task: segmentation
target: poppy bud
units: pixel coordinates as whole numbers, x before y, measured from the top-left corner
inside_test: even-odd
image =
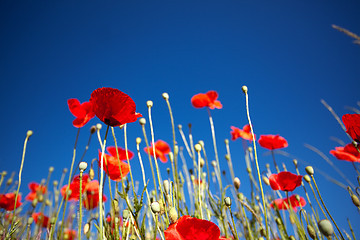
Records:
[[[146,124],[146,119],[144,118],[140,118],[139,121],[140,125],[142,125],[142,126]]]
[[[141,143],[141,139],[142,138],[138,137],[136,139],[136,144],[140,144]]]
[[[173,163],[174,161],[174,156],[172,152],[170,152],[168,153],[170,160],[170,162]]]
[[[199,144],[195,144],[194,149],[195,147],[195,151],[200,152],[201,150],[201,145]]]
[[[38,199],[36,198],[31,202],[33,203],[31,203],[33,208],[35,208],[38,202]]]
[[[249,91],[248,90],[247,86],[243,85],[245,86],[242,86],[242,90],[245,94]]]
[[[205,162],[203,158],[200,158],[199,162],[200,160],[200,167],[202,168],[204,166]]]
[[[251,173],[252,172],[251,168],[247,167],[249,168],[246,169],[248,173]]]
[[[216,161],[212,161],[211,164],[214,168],[215,168],[217,164],[216,165]]]
[[[293,163],[296,168],[298,163],[296,159],[293,159]]]
[[[311,181],[311,179],[309,175],[304,175],[303,177],[306,182],[310,183]]]
[[[53,181],[53,186],[56,188],[58,185],[58,181],[56,180]]]
[[[198,144],[200,144],[203,149],[204,146],[204,141],[200,140],[199,139]]]
[[[12,184],[13,180],[13,178],[9,178],[6,183],[8,186]]]
[[[334,234],[334,230],[332,225],[330,221],[326,219],[325,219],[318,221],[318,227],[321,233],[327,237],[329,237],[333,235]]]
[[[269,180],[266,176],[262,176],[262,179],[265,184],[269,186],[270,184]]]
[[[88,164],[85,162],[80,162],[79,164],[79,168],[80,172],[84,172],[82,171],[86,170]]]
[[[150,108],[153,107],[153,102],[150,100],[148,100],[146,104],[148,105],[146,106]]]
[[[360,202],[358,197],[354,194],[352,194],[351,197],[353,203],[356,207],[360,207]]]
[[[168,168],[166,170],[168,175],[169,173],[170,175],[170,168]]]
[[[293,216],[290,216],[289,219],[290,219],[290,223],[293,224],[295,223],[295,220]]]
[[[170,190],[170,184],[168,180],[164,180],[163,183],[164,189],[166,194],[169,194]]]
[[[229,140],[227,139],[224,140],[224,141],[226,145],[229,144]]]
[[[230,160],[230,156],[227,154],[226,153],[225,158],[228,162]]]
[[[50,166],[52,167],[49,167],[49,171],[51,174],[54,170],[54,167]]]
[[[33,223],[34,219],[31,217],[29,217],[27,221],[27,224],[30,225]]]
[[[254,208],[255,213],[260,213],[260,207],[257,205],[255,205]]]
[[[130,213],[128,209],[124,209],[122,213],[122,216],[124,220],[128,218]]]
[[[120,212],[119,207],[118,200],[116,199],[113,200],[114,209],[114,213],[115,215],[119,215],[119,210]]]
[[[47,198],[45,202],[46,206],[51,206],[51,201],[48,199]]]
[[[193,183],[195,180],[195,176],[193,175],[191,175],[190,178]]]
[[[234,184],[235,189],[238,190],[240,187],[241,183],[239,178],[237,177],[235,177],[234,180],[233,184]]]
[[[181,130],[182,129],[182,125],[180,124],[178,124],[178,129]]]
[[[244,196],[243,193],[238,193],[237,196],[240,201],[243,201],[244,200]]]
[[[248,147],[248,151],[251,152],[252,152],[253,148],[252,150],[252,147]]]
[[[315,239],[316,237],[316,233],[314,229],[311,225],[307,225],[307,231],[309,235],[312,239]]]
[[[63,171],[64,174],[66,174],[68,170],[67,168],[64,168]]]
[[[225,197],[227,198],[224,198],[225,205],[228,207],[232,206],[231,205],[231,198],[229,197]]]
[[[171,223],[175,223],[176,222],[178,218],[178,214],[175,208],[173,207],[171,207],[169,211],[169,215],[170,221]]]
[[[85,235],[90,231],[90,226],[92,226],[88,223],[87,223],[84,225],[83,232]]]
[[[266,232],[264,228],[262,227],[261,226],[260,231],[261,236],[266,236]]]
[[[256,201],[259,201],[260,199],[260,198],[257,194],[255,197]]]
[[[162,94],[162,97],[166,100],[170,99],[169,98],[169,94],[165,92]]]
[[[7,173],[8,172],[4,171],[0,174],[5,177],[7,174]]]
[[[279,227],[282,223],[280,218],[276,217],[275,221],[278,226],[279,224]]]
[[[94,134],[96,131],[96,126],[92,125],[94,126],[91,126],[90,131],[91,134]]]
[[[151,208],[152,212],[156,214],[160,212],[160,206],[159,202],[154,201],[156,202],[151,203]]]
[[[305,172],[306,171],[308,175],[312,176],[314,174],[314,170],[312,166],[308,166],[305,168]]]
[[[93,180],[95,175],[95,173],[92,167],[89,171],[89,176],[90,180]]]
[[[27,137],[29,137],[33,135],[33,131],[32,130],[28,130],[27,133]]]
[[[294,236],[292,234],[290,237],[289,235],[289,240],[296,240]]]
[[[99,123],[97,124],[96,125],[97,130],[101,130],[102,128],[102,124]]]

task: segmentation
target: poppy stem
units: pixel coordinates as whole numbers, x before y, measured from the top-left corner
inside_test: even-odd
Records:
[[[178,126],[179,131],[185,146],[190,157],[192,158],[192,154],[189,146],[183,131],[182,129],[182,125],[180,123]]]
[[[151,169],[154,185],[154,189],[156,197],[157,199],[158,197],[157,186],[155,174],[151,156],[150,151],[148,153],[149,161]],[[145,142],[146,144],[146,146],[149,150],[149,144],[146,133],[145,128],[145,124],[141,124]]]
[[[131,181],[132,186],[133,190],[134,198],[136,198],[136,194],[134,184],[133,176],[132,174],[130,162],[128,153],[127,138],[127,124],[124,124],[124,139],[125,151],[128,167],[129,165],[129,170]]]
[[[103,211],[104,213],[103,204],[103,198],[102,200],[103,192],[104,178],[104,174],[103,170],[104,168],[103,164],[104,166],[103,160],[104,162],[104,155],[106,143],[107,135],[108,135],[109,125],[107,125],[107,128],[105,133],[104,140],[102,147],[101,162],[100,172],[100,176],[99,195],[99,221],[100,237],[101,239],[105,239],[105,236],[103,226]]]
[[[246,227],[248,230],[248,232],[250,240],[253,240],[252,232],[250,226],[248,219],[246,215],[246,214],[243,203],[244,202],[240,201],[242,212],[245,220],[246,226]],[[245,226],[244,229],[245,231]],[[235,228],[235,225],[234,226]]]
[[[201,191],[201,185],[202,185],[200,181],[201,181],[201,171],[200,164],[201,156],[200,151],[197,151],[198,155],[198,186],[199,192],[198,190],[199,197],[198,195],[199,203],[200,214],[202,221],[203,219],[202,202]]]
[[[277,173],[280,173],[280,171],[275,159],[275,157],[274,150],[271,150],[272,157],[273,159],[274,165],[276,169]]]
[[[78,227],[78,239],[80,240],[81,238],[82,226],[81,228],[82,222],[81,224],[82,220],[82,184],[83,170],[80,170],[80,175],[79,179],[80,177],[79,192],[79,210]],[[101,205],[100,206],[101,208]]]
[[[163,96],[167,104],[171,121],[172,130],[173,140],[173,148],[174,156],[175,174],[175,178],[174,180],[176,184],[175,185],[176,191],[177,209],[178,214],[180,214],[180,193],[179,188],[180,186],[178,172],[178,154],[175,152],[176,142],[175,127],[173,115],[170,103],[168,94],[165,94],[164,92]]]
[[[29,137],[34,133],[30,130],[26,132],[28,133],[27,134],[24,142],[23,151],[21,163],[18,178],[18,185],[15,197],[14,207],[12,221],[11,220],[11,225],[10,232],[12,232],[15,219],[15,213],[17,206],[16,206],[19,193],[21,183],[21,179],[24,162],[26,150],[28,139],[29,141]],[[8,237],[10,237],[9,235]]]
[[[169,224],[169,220],[168,216],[167,209],[165,202],[164,196],[161,184],[159,167],[158,166],[156,155],[155,145],[154,134],[153,126],[151,114],[152,102],[150,101],[147,102],[148,109],[148,113],[150,126],[151,134],[151,139],[153,151],[153,156],[157,173],[158,180],[160,192],[160,199],[162,199],[165,208],[166,220],[166,226],[170,225]]]
[[[267,211],[265,201],[264,192],[263,190],[261,176],[258,161],[257,155],[256,144],[255,140],[253,127],[251,122],[249,110],[248,91],[246,86],[243,86],[243,91],[245,94],[246,102],[246,106],[247,116],[251,131],[253,143],[255,160],[258,175],[258,179],[261,193],[263,206],[264,212],[265,223],[266,229],[266,239],[269,240],[268,227],[267,215]]]
[[[216,159],[217,167],[219,175],[219,180],[220,190],[221,194],[223,189],[222,185],[221,174],[219,160],[218,156],[216,140],[214,126],[213,120],[210,111],[210,110],[207,106],[207,109],[209,117],[210,124],[212,136],[214,149],[215,159]],[[223,200],[224,199],[221,199],[221,203]],[[221,195],[222,197],[222,194]]]
[[[345,239],[340,230],[335,221],[328,210],[322,198],[317,185],[315,179],[313,175],[311,175],[311,177],[314,183],[314,185],[317,191],[319,197],[327,213],[336,227],[342,239],[342,240],[346,240]]]

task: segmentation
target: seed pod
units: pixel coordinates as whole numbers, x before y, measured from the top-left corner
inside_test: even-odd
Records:
[[[141,125],[145,125],[146,123],[146,119],[145,118],[141,118],[140,117],[139,122]]]
[[[270,186],[270,184],[269,180],[266,176],[262,176],[262,179],[264,183],[265,184],[269,186]]]
[[[173,223],[175,223],[176,222],[178,218],[178,214],[175,208],[173,207],[171,207],[169,211],[170,222]]]
[[[153,102],[150,100],[149,99],[146,103],[148,108],[149,106],[150,108],[153,106]]]
[[[159,202],[158,202],[154,201],[156,202],[151,203],[151,210],[154,211],[152,212],[156,214],[160,212],[160,206]]]
[[[332,225],[330,221],[326,219],[325,219],[318,221],[318,227],[321,233],[325,235],[327,237],[329,237],[333,235],[334,234],[334,230]]]
[[[232,206],[231,205],[231,198],[229,197],[225,197],[227,198],[224,198],[225,205],[228,207]]]

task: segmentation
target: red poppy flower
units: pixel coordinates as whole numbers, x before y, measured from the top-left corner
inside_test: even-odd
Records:
[[[8,211],[13,211],[15,206],[15,202],[16,194],[14,193],[9,193],[5,194],[0,194],[0,208],[2,208]],[[20,207],[22,205],[21,200],[21,195],[18,195],[16,204],[16,208]]]
[[[306,200],[302,197],[300,197],[300,201],[299,202],[296,198],[296,195],[293,195],[288,198],[278,199],[274,200],[270,205],[271,208],[275,208],[276,205],[279,210],[285,210],[289,209],[289,201],[294,211],[296,211],[297,207],[304,207],[306,204]]]
[[[127,161],[126,152],[126,150],[120,147],[117,147],[118,150],[116,152],[116,147],[112,146],[110,146],[106,148],[107,152],[112,156],[116,158],[117,158],[117,152],[119,155],[119,159],[122,161]],[[134,154],[129,149],[128,151],[128,156],[129,160],[133,158]]]
[[[219,227],[215,224],[209,221],[195,218],[188,216],[182,216],[174,223],[169,226],[164,232],[166,240],[188,240],[192,239],[201,240],[218,240],[220,236],[220,231]]]
[[[277,174],[271,174],[269,178],[270,185],[273,190],[292,191],[296,188],[301,185],[302,180],[302,176],[291,173],[291,172],[284,171]]]
[[[135,122],[138,118],[143,116],[139,113],[136,113],[136,106],[134,101],[126,94],[122,92],[117,89],[104,87],[94,90],[91,95],[90,101],[93,106],[93,110],[98,118],[107,125],[112,126],[119,126],[128,123]]]
[[[360,154],[354,146],[352,143],[348,144],[344,147],[335,147],[335,150],[331,150],[330,153],[340,160],[344,160],[352,162],[360,162]]]
[[[261,146],[270,150],[278,149],[287,147],[288,145],[288,143],[286,139],[278,135],[261,135],[259,140],[258,141],[260,145]]]
[[[93,209],[97,207],[99,203],[99,183],[97,180],[93,180],[93,181],[87,183],[86,187],[85,188],[85,198],[83,202],[84,207],[88,210],[89,210]],[[103,195],[103,201],[104,203],[107,199],[105,195]]]
[[[77,238],[77,232],[76,230],[66,229],[64,232],[64,239],[71,240],[73,240]]]
[[[162,140],[159,140],[155,142],[155,155],[157,159],[159,158],[161,162],[165,163],[169,160],[168,159],[166,155],[170,152],[170,147],[166,142]],[[145,146],[144,151],[152,156],[154,155],[153,150],[152,144],[150,147],[146,147]]]
[[[50,220],[49,222],[49,217],[45,216],[43,213],[39,212],[38,213],[34,213],[32,214],[32,218],[33,218],[36,224],[40,224],[41,227],[45,228],[49,227]]]
[[[350,135],[352,139],[358,142],[360,142],[360,114],[346,114],[342,116],[342,120],[345,126],[347,131],[346,132]]]
[[[216,100],[218,97],[218,93],[215,91],[210,91],[206,93],[200,93],[195,95],[191,98],[191,102],[194,107],[197,108],[209,107],[210,109],[214,109],[216,108],[221,109],[222,107],[222,103],[221,105],[220,101]]]
[[[103,169],[110,178],[112,180],[116,181],[120,181],[122,180],[121,175],[124,177],[128,174],[130,169],[129,168],[128,164],[122,161],[121,160],[125,160],[122,158],[120,158],[120,161],[118,161],[118,157],[117,159],[116,154],[115,152],[115,156],[104,154],[103,158],[103,163],[104,169]],[[99,150],[99,159],[98,164],[101,169],[101,156],[102,154]],[[121,174],[120,172],[119,167],[119,163],[120,162]],[[121,156],[124,157],[124,154]],[[126,160],[126,155],[125,158]],[[119,155],[120,156],[120,152]]]
[[[242,130],[236,127],[232,126],[231,127],[232,131],[231,132],[232,140],[235,140],[240,137],[246,140],[252,141],[252,136],[250,126],[249,124],[245,125]]]
[[[70,112],[77,118],[73,121],[73,126],[78,128],[82,127],[95,116],[95,114],[92,109],[92,104],[89,102],[85,102],[81,104],[80,103],[78,99],[70,99],[67,101]]]
[[[68,201],[78,201],[80,196],[80,176],[78,175],[74,177],[74,178],[70,184],[69,191],[70,189],[71,193],[69,197],[68,196]],[[88,174],[84,174],[82,177],[82,193],[84,193],[86,186],[86,185],[88,182],[89,177]],[[66,189],[67,189],[67,185],[64,185],[61,189],[61,193],[63,197],[65,197]]]
[[[40,185],[39,184],[35,182],[31,182],[28,186],[31,192],[24,198],[28,201],[32,201],[37,198],[37,194],[45,194],[46,190],[46,186]]]

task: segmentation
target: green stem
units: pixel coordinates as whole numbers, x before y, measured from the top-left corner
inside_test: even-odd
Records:
[[[79,211],[78,228],[78,239],[80,240],[81,238],[82,226],[81,228],[82,222],[81,224],[82,220],[82,182],[83,170],[81,170],[80,173],[80,177],[79,192],[80,190],[79,195]],[[100,206],[101,208],[101,205]]]

